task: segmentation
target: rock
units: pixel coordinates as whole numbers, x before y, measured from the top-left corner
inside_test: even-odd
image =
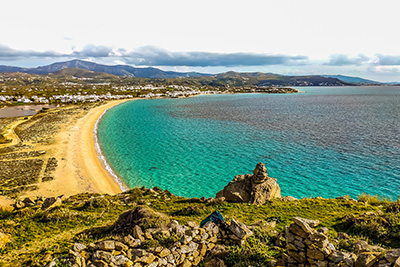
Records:
[[[87,248],[86,245],[79,243],[74,243],[73,250],[77,252],[80,252],[86,249]]]
[[[37,205],[36,204],[36,203],[35,199],[28,197],[27,197],[22,201],[25,205],[25,207],[29,207]]]
[[[62,202],[61,198],[58,198],[52,197],[50,198],[46,198],[43,203],[41,209],[44,210],[48,210],[53,208],[62,204]]]
[[[328,259],[339,266],[347,264],[345,265],[349,266],[354,266],[355,259],[354,254],[346,253],[348,252],[334,251],[328,258]],[[340,264],[342,265],[339,265]]]
[[[370,249],[369,246],[367,242],[363,240],[360,240],[356,242],[354,246],[354,253],[359,254],[363,252],[367,252],[371,250]]]
[[[400,267],[400,256],[395,262],[393,267]]]
[[[372,252],[366,252],[359,254],[357,259],[355,263],[355,267],[370,267],[374,265],[374,264],[378,262],[377,257],[378,253]]]
[[[224,259],[228,256],[229,252],[227,250],[225,246],[218,244],[210,251],[210,256],[213,258],[217,258]]]
[[[243,175],[239,175],[235,176],[233,180],[222,190],[217,193],[216,199],[224,197],[226,201],[235,202],[248,202],[254,204],[265,204],[268,200],[281,197],[280,188],[275,178],[268,177],[266,168],[264,164],[259,162],[253,172],[253,175],[249,174]]]
[[[392,249],[387,251],[385,257],[390,263],[394,264],[396,261],[400,256],[400,249]]]
[[[290,196],[286,196],[281,198],[282,201],[286,201],[289,202],[299,200],[297,198]]]
[[[132,232],[133,237],[140,240],[141,242],[145,240],[143,231],[141,229],[139,225],[135,225]]]
[[[320,221],[318,220],[312,220],[299,217],[294,217],[293,220],[295,223],[301,227],[307,232],[305,228],[302,227],[307,227],[304,225],[308,225],[308,226],[313,228],[317,227],[320,223]]]
[[[130,234],[133,228],[137,225],[141,226],[145,224],[149,224],[149,222],[153,222],[161,225],[156,226],[166,225],[169,221],[168,217],[165,215],[154,211],[148,207],[139,206],[132,210],[129,210],[121,214],[118,219],[113,226],[113,232],[117,234],[123,235]]]
[[[238,223],[235,219],[232,219],[228,228],[229,232],[230,231],[237,237],[241,240],[244,239],[252,234],[252,232],[248,229],[246,225]]]
[[[113,251],[115,248],[115,242],[112,240],[105,240],[107,241],[102,241],[97,244],[98,249],[106,251]]]
[[[214,259],[212,259],[205,264],[205,267],[226,267],[226,266],[223,260],[216,258]]]

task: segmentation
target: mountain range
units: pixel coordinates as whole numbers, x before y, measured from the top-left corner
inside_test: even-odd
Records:
[[[0,72],[18,72],[34,74],[48,74],[52,73],[68,68],[76,68],[98,72],[106,73],[115,75],[120,76],[125,76],[145,78],[166,78],[189,77],[208,75],[203,73],[192,72],[182,73],[184,72],[163,71],[159,69],[150,67],[146,68],[137,68],[127,65],[117,65],[111,66],[99,64],[92,62],[80,60],[70,60],[72,61],[61,62],[57,62],[49,65],[32,68],[24,68],[0,65]]]
[[[370,84],[382,85],[383,83],[366,79],[341,75],[319,75],[297,76],[278,75],[278,74],[254,72],[255,73],[241,73],[232,71],[215,75],[195,72],[184,72],[164,71],[157,68],[150,67],[144,68],[138,68],[127,65],[105,65],[87,61],[79,60],[70,60],[72,61],[59,62],[34,68],[28,68],[0,65],[0,72],[15,72],[45,75],[52,74],[64,76],[79,76],[79,69],[94,72],[92,73],[84,72],[85,77],[90,77],[96,73],[97,77],[100,73],[119,76],[145,78],[159,78],[163,79],[172,78],[194,78],[205,82],[211,85],[223,83],[234,86],[240,86],[250,84],[260,86],[305,86],[309,85],[320,86],[338,86],[349,85]]]

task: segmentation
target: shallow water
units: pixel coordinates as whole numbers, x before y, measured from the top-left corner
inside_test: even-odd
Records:
[[[20,105],[22,106],[17,106],[7,107],[0,109],[0,118],[13,117],[18,117],[29,116],[34,115],[44,107],[47,108],[53,108],[56,106],[54,105]]]
[[[398,198],[400,185],[400,87],[300,87],[306,93],[281,95],[259,94],[247,94],[202,96],[186,99],[169,99],[139,100],[122,104],[113,108],[105,114],[99,126],[99,137],[102,149],[113,169],[130,187],[141,186],[151,187],[158,186],[178,195],[190,197],[213,196],[238,174],[251,173],[257,162],[265,162],[269,175],[278,179],[283,194],[298,197],[314,196],[331,197],[346,195],[356,197],[363,192]]]

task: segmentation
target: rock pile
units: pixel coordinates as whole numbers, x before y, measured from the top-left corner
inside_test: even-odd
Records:
[[[38,207],[42,209],[43,210],[47,210],[60,205],[62,204],[62,199],[63,195],[58,197],[51,197],[47,198],[39,197],[34,198],[30,197],[26,197],[25,199],[21,200],[17,200],[13,205],[14,209],[17,210],[29,207]]]
[[[80,243],[75,243],[73,248],[69,251],[69,257],[63,261],[67,266],[80,267],[97,267],[130,266],[137,267],[178,266],[185,267],[196,266],[203,260],[207,253],[214,255],[226,255],[225,248],[218,245],[224,243],[231,244],[236,242],[240,243],[252,233],[246,226],[234,220],[224,228],[211,221],[207,222],[202,228],[196,222],[188,222],[188,226],[181,225],[175,220],[170,221],[165,227],[145,229],[138,224],[134,225],[130,223],[150,218],[151,211],[146,211],[146,208],[137,208],[131,212],[126,212],[121,215],[114,227],[127,235],[117,235],[111,239],[85,245]],[[170,246],[162,246],[159,241],[168,239],[174,236],[179,239]],[[126,233],[126,228],[120,228],[121,222],[131,226],[130,234]],[[53,267],[57,265],[57,259],[50,263],[47,267]],[[153,242],[156,246],[148,246]]]
[[[275,266],[283,265],[290,267],[300,266],[323,267],[331,267],[335,266],[348,267],[380,267],[389,266],[400,267],[400,249],[385,250],[378,247],[369,246],[365,241],[358,241],[355,245],[355,250],[351,253],[349,252],[337,251],[334,245],[330,243],[327,234],[328,229],[323,227],[316,230],[315,227],[319,225],[319,221],[315,220],[310,220],[298,217],[294,217],[293,222],[290,226],[286,226],[284,231],[287,242],[287,251],[283,256],[283,263]],[[346,238],[346,234],[342,233],[342,238]]]
[[[233,180],[222,190],[217,193],[216,198],[222,198],[224,197],[226,201],[235,202],[246,202],[254,204],[264,204],[268,200],[281,197],[281,191],[276,179],[268,176],[266,168],[264,164],[260,162],[256,166],[252,174],[240,175],[235,176]]]

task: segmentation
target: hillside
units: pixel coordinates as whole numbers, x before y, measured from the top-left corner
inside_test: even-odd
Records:
[[[92,62],[80,60],[70,60],[72,61],[59,62],[48,65],[35,68],[22,68],[6,66],[0,66],[0,72],[21,72],[35,74],[45,75],[63,70],[69,68],[81,69],[96,72],[107,73],[113,75],[125,77],[147,78],[156,79],[164,79],[185,78],[185,80],[174,84],[189,84],[198,83],[204,86],[218,87],[233,86],[237,87],[240,86],[333,86],[354,85],[355,81],[350,81],[343,78],[347,76],[332,77],[312,75],[304,76],[288,76],[276,74],[255,72],[251,73],[227,72],[214,75],[194,72],[181,72],[165,71],[155,68],[137,68],[127,65],[117,65],[111,66],[99,64]]]
[[[98,72],[108,73],[113,75],[122,76],[134,77],[147,78],[167,78],[186,77],[201,76],[207,74],[203,74],[194,72],[182,73],[184,72],[163,71],[159,69],[155,68],[136,68],[131,66],[125,65],[117,65],[111,66],[99,64],[92,62],[80,60],[70,60],[72,61],[61,62],[57,62],[49,65],[33,68],[24,68],[5,66],[0,66],[0,72],[22,72],[35,74],[39,74],[43,75],[56,72],[66,68],[78,68]]]
[[[322,75],[323,77],[330,78],[335,78],[345,82],[361,84],[371,84],[378,85],[383,83],[379,82],[362,78],[358,77],[353,77],[341,75]]]
[[[84,69],[76,68],[66,68],[52,73],[51,73],[50,77],[59,78],[73,77],[78,78],[97,78],[101,79],[114,78],[118,78],[118,76],[102,72],[97,72]]]
[[[342,251],[354,251],[357,240],[361,236],[371,244],[383,244],[387,247],[398,247],[398,224],[394,221],[399,215],[394,209],[398,208],[399,203],[380,202],[373,198],[364,198],[359,201],[344,199],[303,199],[294,201],[272,200],[264,205],[256,205],[222,202],[216,202],[210,199],[187,198],[177,197],[165,190],[137,188],[117,195],[79,194],[57,202],[52,206],[45,205],[43,209],[35,203],[52,203],[44,199],[26,199],[27,207],[22,206],[14,211],[2,209],[0,213],[0,223],[2,231],[10,242],[2,245],[0,260],[1,266],[44,266],[56,257],[72,255],[70,251],[76,242],[90,247],[90,244],[104,240],[128,240],[115,237],[115,223],[124,211],[133,210],[138,207],[147,207],[155,211],[164,214],[153,219],[150,217],[138,223],[147,236],[137,248],[151,250],[161,246],[170,246],[180,239],[180,234],[170,236],[156,235],[154,229],[171,220],[175,220],[181,225],[197,225],[214,211],[220,211],[227,222],[233,218],[241,223],[245,223],[254,234],[241,245],[230,244],[219,248],[225,251],[224,261],[227,266],[271,266],[270,262],[282,257],[286,252],[284,236],[280,234],[286,225],[290,224],[293,217],[298,216],[319,221],[335,246]],[[389,218],[392,218],[388,226],[383,222]],[[373,229],[382,229],[382,234]]]

